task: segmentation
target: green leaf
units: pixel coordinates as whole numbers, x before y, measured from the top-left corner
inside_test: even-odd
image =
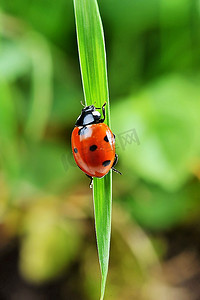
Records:
[[[83,86],[86,105],[96,104],[94,106],[101,107],[105,101],[107,102],[106,109],[106,122],[110,127],[110,118],[108,92],[106,61],[105,47],[103,31],[101,20],[98,7],[96,0],[74,0],[75,15],[76,23],[78,44]],[[97,242],[100,265],[102,275],[101,290],[101,299],[103,299],[104,295],[106,280],[108,269],[110,244],[111,224],[112,191],[112,175],[110,171],[104,178],[100,179],[94,178],[93,187],[93,195],[95,215],[95,219]]]
[[[45,129],[51,110],[52,100],[53,96],[52,69],[52,58],[50,50],[49,44],[46,39],[34,32],[25,37],[22,41],[22,46],[28,54],[30,58],[32,65],[32,101],[25,130],[26,131],[26,135],[34,141],[37,141],[41,139],[44,133]]]
[[[162,188],[169,191],[177,191],[183,186],[192,175],[199,165],[198,160],[200,148],[199,137],[200,120],[199,117],[200,90],[198,86],[188,78],[178,75],[171,74],[153,82],[135,96],[125,99],[114,107],[113,114],[113,126],[116,133],[122,134],[124,139],[128,138],[127,131],[135,129],[136,134],[134,138],[138,137],[140,144],[138,145],[136,140],[129,141],[125,141],[123,146],[118,138],[118,152],[123,158],[124,167],[126,168],[127,174],[133,172],[144,180],[158,185]]]
[[[18,149],[17,132],[17,127],[16,110],[15,105],[9,85],[6,81],[0,81],[0,161],[7,176],[8,176],[10,184],[14,180],[18,179],[20,171],[20,166]]]

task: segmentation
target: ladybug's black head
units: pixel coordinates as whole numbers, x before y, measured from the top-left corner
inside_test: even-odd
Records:
[[[95,107],[92,105],[88,106],[87,106],[82,109],[82,112],[90,112],[95,111]]]
[[[75,124],[75,126],[84,126],[86,125],[99,123],[101,118],[101,114],[97,111],[96,112],[96,108],[92,105],[91,105],[83,108],[81,114],[78,118]]]

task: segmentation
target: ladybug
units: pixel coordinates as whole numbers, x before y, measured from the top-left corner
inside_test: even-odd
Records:
[[[92,186],[93,177],[102,178],[108,173],[110,169],[120,174],[122,173],[114,168],[118,160],[118,156],[115,152],[115,136],[112,132],[110,128],[104,123],[105,119],[105,107],[106,103],[104,103],[102,107],[98,108],[93,105],[87,106],[84,107],[80,115],[76,121],[75,126],[72,133],[71,140],[72,150],[75,161],[78,166],[91,180],[90,187]],[[102,111],[103,118],[101,118],[101,113],[96,109],[101,109]]]

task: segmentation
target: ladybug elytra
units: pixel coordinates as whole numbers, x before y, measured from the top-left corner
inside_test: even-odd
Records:
[[[115,152],[115,136],[110,129],[104,122],[105,118],[105,107],[106,103],[100,108],[99,108],[92,105],[84,107],[82,111],[75,124],[72,134],[71,138],[72,150],[75,161],[78,166],[91,180],[90,188],[92,185],[93,176],[94,177],[100,178],[104,176],[108,173],[110,169],[120,174],[122,174],[114,168],[118,160],[118,156]],[[101,118],[101,114],[95,109],[102,109],[103,118]]]

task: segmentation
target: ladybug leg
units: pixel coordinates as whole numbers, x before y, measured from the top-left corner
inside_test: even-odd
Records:
[[[115,159],[111,168],[113,171],[121,175],[122,175],[122,173],[116,169],[114,168],[118,161],[118,156],[119,155],[115,154]]]
[[[86,174],[86,176],[90,178],[90,182],[89,187],[92,188],[93,188],[93,177],[90,176]]]
[[[115,158],[113,163],[112,168],[117,164],[118,160],[118,156],[115,152]]]
[[[105,108],[106,102],[105,102],[102,107],[101,109],[102,109],[103,118],[98,121],[101,123],[103,123],[105,120]]]

